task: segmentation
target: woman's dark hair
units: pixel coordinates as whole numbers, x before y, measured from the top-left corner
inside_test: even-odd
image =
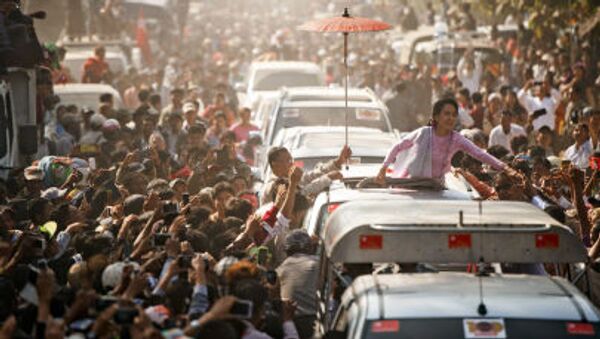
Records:
[[[445,105],[452,105],[458,112],[458,105],[456,101],[452,98],[444,98],[435,102],[433,106],[432,114],[432,118],[434,118],[440,114],[442,110]]]

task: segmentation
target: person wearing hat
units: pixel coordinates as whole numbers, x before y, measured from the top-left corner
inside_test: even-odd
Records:
[[[102,114],[96,113],[91,116],[90,121],[90,129],[83,134],[79,142],[81,146],[81,152],[90,154],[98,152],[98,145],[100,144],[104,137],[102,129],[104,124],[107,120]]]
[[[31,199],[40,197],[43,186],[44,172],[37,166],[30,166],[24,169],[25,187],[18,193],[17,198],[26,199]]]
[[[300,338],[312,338],[317,312],[317,287],[319,272],[319,260],[315,253],[315,247],[311,238],[304,230],[297,229],[290,232],[285,238],[284,246],[286,258],[276,270],[280,286],[280,292],[282,300],[294,300],[297,304],[297,309],[295,314],[294,321]]]
[[[187,132],[191,126],[195,125],[198,119],[198,108],[196,103],[192,101],[187,101],[183,106],[183,111],[185,122],[184,120],[183,126],[183,130]]]
[[[55,205],[57,205],[65,200],[64,199],[64,198],[68,190],[69,189],[60,189],[56,187],[50,187],[42,192],[41,194],[41,198],[47,199]]]
[[[511,150],[510,143],[512,139],[518,136],[528,136],[524,128],[512,122],[513,120],[513,112],[506,110],[501,111],[501,120],[500,124],[492,129],[490,133],[488,147],[491,147],[497,145],[501,146],[507,149],[507,150]]]

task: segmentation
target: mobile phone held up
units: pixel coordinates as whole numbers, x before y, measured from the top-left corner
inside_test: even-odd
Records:
[[[253,305],[252,301],[239,299],[234,302],[234,303],[230,310],[230,314],[238,318],[244,319],[248,319],[252,318],[253,306]]]
[[[536,119],[542,116],[547,114],[547,110],[544,108],[540,108],[542,109],[535,110],[532,114],[533,119]]]

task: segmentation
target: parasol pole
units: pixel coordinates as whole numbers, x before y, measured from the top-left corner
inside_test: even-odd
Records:
[[[348,32],[344,32],[344,59],[345,79],[344,83],[345,87],[345,146],[347,147],[349,146],[348,137],[348,94],[349,72],[347,59],[348,57]],[[342,16],[347,18],[350,17],[348,10],[346,7]],[[349,159],[346,160],[346,169],[350,168],[349,167]]]
[[[349,73],[347,61],[347,51],[348,33],[344,31],[344,59],[345,79],[344,83],[345,87],[345,141],[346,147],[348,144],[348,91]]]

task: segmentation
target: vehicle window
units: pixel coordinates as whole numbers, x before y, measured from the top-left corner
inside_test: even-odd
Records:
[[[4,104],[4,100],[2,96],[0,96],[0,127],[1,125],[0,132],[0,158],[3,158],[6,154],[8,150],[7,137],[8,130],[9,126],[6,115],[5,105]]]
[[[281,72],[266,74],[256,73],[253,90],[258,91],[275,91],[282,87],[320,86],[321,82],[318,75],[313,73],[307,73],[295,71],[291,72]]]
[[[368,321],[363,330],[363,334],[362,338],[371,339],[412,338],[455,338],[465,339],[463,323],[463,319],[407,319],[393,320],[387,319],[383,321]],[[504,319],[506,330],[506,334],[508,338],[542,338],[553,339],[572,338],[576,333],[569,333],[569,322],[561,321],[553,321],[522,319]],[[593,334],[586,336],[591,338],[600,333],[600,326],[596,323],[591,325]],[[579,330],[590,331],[589,323],[577,329]]]
[[[325,107],[313,107],[309,108],[303,107],[301,108],[284,108],[279,110],[274,129],[271,133],[277,133],[283,128],[303,126],[345,126],[345,107]],[[387,132],[392,132],[385,118],[385,113],[378,109],[348,108],[348,126],[375,128]]]
[[[312,170],[320,163],[325,163],[335,158],[336,157],[316,157],[312,158],[305,158],[295,159],[295,165],[302,168],[304,171],[308,171]],[[384,157],[370,156],[366,156],[358,157],[359,156],[351,158],[351,164],[379,164],[384,161]]]

